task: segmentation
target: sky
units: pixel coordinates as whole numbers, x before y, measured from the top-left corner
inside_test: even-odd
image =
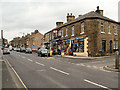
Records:
[[[120,0],[0,0],[0,29],[4,31],[4,38],[8,39],[9,41],[13,39],[15,37],[22,36],[24,32],[25,36],[28,32],[29,34],[32,32],[37,29],[41,33],[43,34],[51,30],[56,27],[56,22],[61,21],[62,21],[65,23],[67,19],[66,18],[67,13],[72,13],[77,19],[78,15],[83,15],[91,11],[95,11],[97,6],[101,7],[99,8],[103,10],[104,10],[104,16],[105,16],[116,21],[118,21],[118,3]]]

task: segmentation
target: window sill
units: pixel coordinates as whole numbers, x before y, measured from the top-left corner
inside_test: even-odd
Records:
[[[79,33],[82,34],[84,34],[84,32]]]
[[[112,33],[107,33],[110,34]]]
[[[105,32],[101,32],[101,34],[105,34]]]

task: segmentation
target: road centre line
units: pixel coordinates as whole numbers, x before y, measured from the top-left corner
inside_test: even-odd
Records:
[[[32,62],[34,60],[29,59],[27,60]]]
[[[41,65],[42,66],[46,66],[43,64],[38,62],[34,62],[37,64]]]
[[[66,75],[71,75],[69,73],[62,71],[52,67],[50,67],[51,69],[62,73]]]
[[[113,90],[107,87],[93,82],[86,79],[84,79],[84,81],[89,83],[100,87],[103,88],[110,90]]]

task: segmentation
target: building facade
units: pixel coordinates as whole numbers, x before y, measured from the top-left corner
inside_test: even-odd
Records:
[[[65,50],[65,51],[68,55],[71,49],[72,50],[74,54],[78,55],[79,56],[95,56],[108,55],[113,54],[116,49],[118,49],[118,31],[119,23],[104,16],[103,15],[103,10],[100,10],[98,6],[96,11],[92,11],[84,15],[79,15],[76,19],[74,15],[68,13],[67,16],[67,22],[63,24],[62,22],[57,22],[56,25],[57,27],[44,34],[45,42],[50,42],[50,48],[51,48],[56,52],[58,52],[60,50]]]
[[[31,33],[31,35],[29,39],[29,43],[28,41],[29,45],[29,49],[30,47],[31,49],[36,51],[36,49],[37,51],[39,47],[40,48],[43,44],[43,35],[37,30],[34,31],[36,32]]]

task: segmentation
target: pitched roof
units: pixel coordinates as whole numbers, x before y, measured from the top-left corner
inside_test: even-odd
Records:
[[[104,16],[94,11],[92,11],[88,13],[80,16],[77,18],[73,20],[63,24],[64,25],[61,25],[51,30],[51,31],[65,26],[72,24],[76,22],[81,21],[85,19],[101,19],[115,23],[119,23],[115,21]],[[50,32],[49,30],[47,33]],[[46,33],[45,32],[45,34],[46,34]]]

